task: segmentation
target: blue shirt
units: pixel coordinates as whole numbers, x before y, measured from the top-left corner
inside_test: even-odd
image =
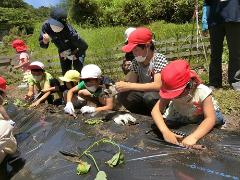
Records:
[[[240,4],[239,0],[205,0],[205,6],[209,6],[209,12],[205,12],[207,13],[207,20],[209,28],[213,26],[227,22],[240,22]]]

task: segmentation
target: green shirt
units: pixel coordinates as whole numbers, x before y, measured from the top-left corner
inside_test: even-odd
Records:
[[[28,77],[28,84],[34,86],[32,85],[36,85],[39,89],[39,84],[40,86],[40,88],[43,89],[45,89],[43,88],[47,85],[50,86],[50,79],[54,78],[52,76],[52,75],[47,72],[44,72],[43,79],[39,82],[35,80],[32,74]]]
[[[88,90],[93,96],[94,97],[99,97],[102,91],[102,88],[99,87],[95,92],[92,92]],[[85,84],[84,81],[80,81],[77,86],[77,90],[87,89]]]

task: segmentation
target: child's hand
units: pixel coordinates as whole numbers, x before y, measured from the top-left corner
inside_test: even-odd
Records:
[[[199,139],[197,139],[192,135],[188,135],[190,136],[185,137],[182,142],[182,145],[188,148],[190,148],[194,145],[195,145],[198,140]]]
[[[40,103],[41,102],[37,101],[33,103],[29,106],[31,107],[35,107],[39,105]]]
[[[40,91],[43,93],[45,93],[51,91],[50,87],[49,89],[44,89]]]
[[[116,83],[116,90],[119,92],[125,92],[131,90],[130,86],[129,88],[130,84],[129,82],[120,81]]]
[[[28,101],[31,101],[33,99],[33,95],[25,95],[24,99]]]
[[[183,136],[178,135],[170,131],[166,131],[168,132],[163,133],[164,140],[167,142],[178,145],[181,144],[179,142],[182,138],[183,140]]]

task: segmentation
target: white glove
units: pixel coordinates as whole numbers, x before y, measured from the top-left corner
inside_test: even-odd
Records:
[[[69,50],[66,50],[60,53],[60,57],[64,58],[65,59],[69,56],[71,55],[71,49],[67,49]]]
[[[67,103],[64,109],[65,113],[67,113],[71,114],[71,115],[75,113],[74,107],[72,103],[73,102],[67,102]]]
[[[66,59],[72,60],[76,60],[77,59],[75,55],[70,55],[66,57],[68,58]]]
[[[113,119],[116,124],[121,125],[125,125],[129,123],[129,122],[134,123],[136,122],[136,119],[132,116],[129,114],[125,114],[123,115],[119,115]]]
[[[79,110],[83,113],[82,114],[88,113],[92,113],[96,111],[96,108],[94,107],[88,106],[84,106]]]
[[[11,119],[7,121],[11,124],[9,125],[12,125],[14,127],[16,123],[12,120]]]

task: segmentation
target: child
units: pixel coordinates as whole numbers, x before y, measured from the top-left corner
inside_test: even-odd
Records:
[[[23,73],[23,78],[22,83],[17,87],[22,88],[26,88],[28,87],[27,82],[28,76],[31,74],[29,69],[28,68],[28,67],[30,63],[29,59],[29,54],[27,52],[27,47],[24,42],[25,41],[19,40],[21,39],[17,39],[12,42],[12,46],[16,51],[19,55],[17,58],[18,62],[18,65],[14,66],[15,69],[21,69]]]
[[[128,43],[121,48],[125,53],[132,52],[135,58],[132,61],[131,69],[125,77],[125,81],[116,82],[116,89],[119,93],[117,98],[118,98],[119,103],[123,105],[126,109],[133,113],[145,115],[151,115],[151,111],[154,106],[159,98],[159,91],[161,84],[158,82],[161,81],[161,72],[168,62],[165,56],[155,51],[155,46],[153,40],[153,34],[151,30],[147,28],[143,27],[139,27],[129,34]]]
[[[42,96],[30,105],[30,107],[34,107],[39,105],[39,104],[47,99],[49,103],[52,103],[52,100],[50,96],[51,92],[50,91],[46,92],[44,92],[44,89],[49,89],[50,87],[50,79],[54,78],[52,76],[52,75],[47,72],[45,72],[44,68],[44,64],[38,61],[33,61],[29,66],[30,71],[31,69],[31,74],[28,79],[29,88],[28,93],[25,98],[27,100],[35,99],[34,98],[34,93],[36,88],[38,92],[38,94],[40,93]],[[42,89],[43,90],[42,95],[41,93]]]
[[[181,144],[187,147],[191,147],[197,143],[197,141],[207,134],[215,126],[224,124],[223,117],[218,106],[216,102],[213,98],[211,94],[211,90],[207,86],[203,85],[200,79],[194,71],[190,70],[189,65],[185,60],[176,60],[167,65],[162,71],[161,76],[162,82],[162,86],[160,90],[160,100],[156,104],[153,109],[151,114],[157,126],[162,133],[165,141],[175,144]],[[183,124],[189,124],[191,123],[200,123],[197,129],[188,136],[182,139],[182,137],[175,134],[168,128],[166,124],[176,125]]]
[[[102,74],[101,70],[98,66],[93,64],[89,64],[89,65],[84,66],[81,72],[81,80],[83,80],[78,83],[78,85],[69,90],[67,94],[67,103],[64,109],[66,113],[68,113],[72,115],[74,115],[74,107],[72,103],[72,98],[74,93],[78,91],[78,96],[88,101],[88,100],[100,105],[101,106],[97,107],[85,106],[81,108],[81,112],[84,114],[85,113],[91,113],[100,111],[111,110],[113,109],[113,98],[109,94],[105,94],[104,88],[109,86],[114,82],[109,79],[100,75]]]
[[[63,99],[65,103],[66,101],[67,103],[67,93],[69,89],[71,89],[77,85],[80,80],[80,74],[78,71],[74,70],[70,70],[66,72],[64,76],[58,78],[63,82],[64,82],[64,85],[61,85],[59,81],[56,79],[55,78],[50,80],[50,86],[52,86],[48,89],[42,90],[42,92],[46,92],[45,93],[49,91],[52,92],[57,92],[59,97],[61,98],[61,103]],[[72,99],[72,100],[74,107],[78,108],[83,106],[83,100],[75,93]],[[58,99],[54,101],[55,106],[56,105],[60,104],[56,102]]]
[[[131,52],[127,52],[125,53],[125,57],[121,66],[124,74],[127,75],[128,73],[129,72],[130,72],[133,59],[135,58],[132,52],[131,50]],[[130,27],[126,29],[124,33],[125,37],[125,44],[128,44],[128,38],[131,33],[137,29],[133,27]]]
[[[15,138],[14,138],[12,130],[15,123],[15,122],[12,121],[5,110],[3,106],[3,100],[6,95],[6,82],[4,78],[0,76],[0,165],[1,163],[7,154],[14,154],[16,151],[17,147],[17,143]]]

